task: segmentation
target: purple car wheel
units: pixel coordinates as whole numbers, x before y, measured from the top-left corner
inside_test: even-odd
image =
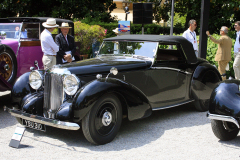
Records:
[[[17,73],[17,61],[15,55],[10,49],[6,48],[5,50],[1,50],[0,53],[0,76],[5,79],[8,83],[13,84],[15,80]]]

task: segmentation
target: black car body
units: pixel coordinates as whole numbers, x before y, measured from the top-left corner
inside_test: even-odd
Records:
[[[207,117],[211,119],[211,123],[212,129],[216,137],[224,141],[233,139],[238,135],[240,127],[240,102],[240,81],[238,80],[233,79],[231,80],[226,80],[216,85],[211,95],[209,106],[209,113],[207,113]]]
[[[196,108],[200,111],[204,111],[208,110],[208,104],[211,93],[216,83],[220,81],[221,77],[217,69],[204,59],[196,58],[192,44],[182,37],[176,36],[144,35],[125,35],[111,38],[105,39],[101,46],[98,54],[96,58],[89,59],[64,65],[57,65],[49,70],[37,70],[26,73],[19,78],[15,84],[12,91],[12,103],[13,109],[7,109],[11,114],[16,117],[19,122],[32,128],[39,129],[38,123],[53,126],[59,128],[76,130],[81,126],[86,139],[92,143],[97,144],[104,144],[113,140],[119,129],[122,121],[122,117],[127,117],[130,121],[147,117],[151,115],[152,111],[164,109],[177,106],[194,101]]]

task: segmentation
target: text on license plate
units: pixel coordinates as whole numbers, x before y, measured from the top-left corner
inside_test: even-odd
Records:
[[[23,125],[33,129],[44,131],[46,131],[45,125],[44,124],[36,123],[38,122],[33,122],[28,120],[22,119]]]

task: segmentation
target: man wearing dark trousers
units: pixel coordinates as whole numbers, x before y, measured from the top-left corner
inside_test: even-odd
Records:
[[[72,62],[74,59],[74,55],[76,51],[76,46],[74,41],[74,37],[70,35],[68,35],[69,29],[70,28],[68,23],[64,23],[64,21],[59,28],[60,28],[62,33],[58,34],[55,38],[55,41],[56,43],[59,47],[59,51],[57,53],[56,62],[57,64],[61,64],[69,62]]]

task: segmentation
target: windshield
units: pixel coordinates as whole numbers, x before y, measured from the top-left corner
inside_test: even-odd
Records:
[[[99,54],[97,55],[127,55],[131,56],[133,55],[142,56],[146,57],[153,58],[157,48],[158,44],[158,42],[145,42],[127,41],[104,41],[99,51]]]
[[[21,27],[21,23],[1,23],[0,26],[0,33],[2,37],[7,38],[5,39],[12,38],[16,39],[18,38],[19,30]]]

